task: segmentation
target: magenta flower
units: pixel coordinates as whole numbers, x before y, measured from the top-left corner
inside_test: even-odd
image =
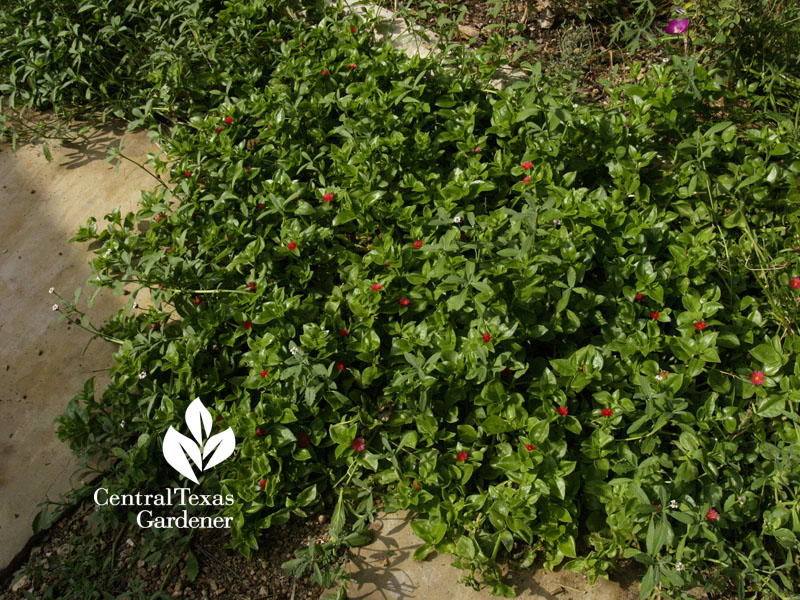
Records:
[[[358,437],[351,443],[351,448],[356,451],[363,451],[365,448],[365,442],[364,438],[360,437]]]
[[[663,27],[665,32],[671,34],[679,34],[684,32],[688,29],[689,23],[689,19],[685,18],[675,19],[669,21],[667,26]]]

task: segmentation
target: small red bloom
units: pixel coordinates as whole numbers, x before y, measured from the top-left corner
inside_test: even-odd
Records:
[[[258,203],[258,208],[260,209],[264,209],[265,205],[262,203]]]
[[[476,154],[480,154],[481,153],[481,149],[478,145],[474,150],[475,155]]]
[[[525,444],[525,446],[526,450],[531,451],[535,450],[537,446],[529,444]]]
[[[379,291],[382,287],[380,283],[376,283],[372,285],[371,288],[374,291]]]
[[[763,384],[765,380],[764,372],[756,370],[752,373],[750,379],[752,384],[759,386]]]
[[[613,410],[609,408],[603,408],[601,412],[602,416],[606,417],[611,416],[612,416],[613,412]]]
[[[485,342],[489,342],[491,339],[491,338],[490,334],[486,333],[483,334],[483,339]]]
[[[201,298],[200,297],[196,297],[195,300],[195,304],[198,305],[202,302]]]
[[[262,479],[260,482],[260,486],[262,490],[265,489],[266,481],[266,479]]]
[[[218,126],[215,131],[217,134],[221,133],[221,132],[223,128],[222,126]]]
[[[360,437],[358,437],[351,443],[351,448],[356,451],[363,451],[365,448],[365,442],[364,438]]]
[[[697,331],[701,331],[705,329],[707,325],[704,321],[699,321],[694,323],[695,328]]]
[[[256,431],[256,435],[259,437],[263,436],[264,434],[263,430],[261,428],[257,428]]]
[[[421,488],[418,484],[417,481],[414,481],[412,485],[418,490],[421,490]]]
[[[229,116],[225,118],[225,123],[229,125],[232,124],[233,121],[231,117]]]
[[[348,65],[351,70],[356,69],[357,65],[353,63],[352,63]]]
[[[355,34],[357,30],[357,29],[354,25],[350,30],[351,34]]]
[[[191,177],[192,173],[187,171],[187,172],[184,173],[184,177],[187,178]]]
[[[299,447],[304,448],[308,447],[310,444],[310,438],[306,433],[302,431],[298,433],[298,439],[297,443]]]
[[[247,286],[251,292],[254,292],[256,289],[256,283],[254,282],[249,282],[247,285]]]
[[[415,249],[417,249],[421,248],[423,244],[422,240],[416,240],[413,245]]]
[[[635,296],[635,300],[637,301],[641,301],[645,298],[644,297],[641,293],[637,293]]]
[[[391,264],[390,260],[389,262],[388,260],[384,265],[384,266],[389,267]]]
[[[527,176],[523,178],[522,183],[524,183],[526,184],[530,182],[530,178],[531,177]]]
[[[345,369],[345,363],[343,362],[339,362],[336,366],[339,371],[341,371]]]
[[[329,73],[330,72],[326,69],[323,69],[322,72],[323,75],[328,75]]]
[[[800,289],[800,277],[794,277],[790,279],[789,284],[792,289]]]
[[[249,320],[247,320],[243,323],[243,327],[245,330],[249,330],[251,327],[251,321]]]
[[[341,336],[348,336],[349,334],[349,333],[348,329],[344,328],[343,328],[339,330],[340,337]]]
[[[399,304],[404,307],[406,307],[410,304],[410,300],[406,298],[402,298],[399,300]]]
[[[465,234],[467,233],[461,232],[461,239],[463,240],[467,239],[468,236]]]
[[[163,215],[161,214],[159,214],[155,216],[154,220],[158,222],[159,222],[163,219]]]
[[[261,377],[264,378],[267,376],[268,372],[267,368],[261,371]]]
[[[564,416],[568,415],[568,410],[566,407],[562,406],[560,406],[557,410],[557,411],[560,416]]]
[[[487,62],[488,67],[489,66],[492,66],[493,62],[491,60]]]
[[[655,507],[660,508],[660,504],[656,503],[653,503],[654,508]]]
[[[252,168],[252,166],[248,166],[246,170],[247,173],[251,173],[250,172]]]
[[[219,422],[223,421],[223,417],[222,415],[218,415],[216,419],[217,422]]]
[[[463,462],[467,460],[468,455],[466,451],[459,451],[457,455],[457,461],[459,462]]]
[[[294,241],[290,241],[288,245],[287,244],[288,249],[292,251],[296,249],[297,246],[295,242]]]
[[[528,170],[533,166],[532,162],[528,161],[524,161],[521,166],[524,170]]]
[[[512,370],[507,367],[502,370],[501,375],[507,377],[512,375]]]
[[[718,520],[719,513],[712,507],[713,508],[710,508],[706,515],[706,519],[713,522]]]
[[[657,320],[659,319],[660,315],[660,313],[656,311],[652,311],[650,316],[651,316],[652,319]]]
[[[334,199],[334,194],[329,192],[325,194],[323,198],[323,201],[327,203]]]

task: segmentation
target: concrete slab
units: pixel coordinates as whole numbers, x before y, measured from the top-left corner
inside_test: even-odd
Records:
[[[47,294],[50,287],[71,301],[78,286],[84,289],[79,305],[85,310],[87,297],[97,289],[85,286],[91,272],[87,262],[92,258],[86,244],[67,243],[91,215],[97,217],[99,227],[104,227],[104,215],[119,206],[123,213],[136,209],[143,189],[151,190],[158,183],[138,167],[124,160],[116,173],[112,165],[104,162],[109,147],[117,147],[125,130],[109,128],[92,132],[87,143],[51,145],[53,162],[46,162],[40,146],[21,146],[14,152],[9,144],[0,144],[0,339],[0,485],[0,571],[7,567],[32,535],[32,521],[45,497],[55,500],[69,488],[75,464],[68,446],[56,438],[54,421],[89,376],[96,376],[96,390],[103,391],[116,346],[97,339],[86,349],[91,334],[65,322],[57,323],[59,313],[51,310],[59,297]],[[99,326],[128,300],[103,289],[89,312],[91,322]],[[144,133],[125,134],[123,152],[143,164],[147,153],[157,151]]]
[[[478,591],[458,582],[467,572],[452,566],[454,556],[432,553],[424,562],[413,559],[414,550],[423,544],[410,527],[411,513],[406,510],[391,514],[379,513],[377,519],[370,527],[377,535],[375,541],[368,545],[352,550],[356,557],[345,569],[356,581],[348,590],[348,600],[427,600],[433,598],[457,598],[461,600],[497,600],[487,589]],[[638,583],[624,587],[619,584],[599,579],[592,587],[581,574],[565,571],[557,572],[530,568],[510,574],[509,581],[521,600],[632,600],[638,597]],[[334,593],[333,588],[322,594]]]

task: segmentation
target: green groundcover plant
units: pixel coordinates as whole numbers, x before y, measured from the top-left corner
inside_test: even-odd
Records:
[[[607,106],[578,106],[534,66],[528,79],[500,92],[485,89],[497,66],[470,52],[457,72],[442,69],[435,59],[408,58],[372,41],[373,24],[327,9],[320,20],[275,16],[263,86],[231,90],[156,137],[167,155],[150,161],[165,184],[144,193],[137,213],[110,213],[104,230],[92,218],[73,239],[98,245],[91,285],[132,291],[130,302],[97,334],[120,344],[108,389],[97,398],[91,379],[59,419],[59,436],[85,459],[110,463],[103,485],[116,494],[182,483],[161,458],[161,442],[170,425],[180,429],[187,405],[198,396],[213,414],[215,432],[232,427],[238,444],[232,457],[201,478],[198,493],[231,494],[236,500],[217,514],[233,517],[232,543],[247,556],[267,527],[319,511],[328,493],[336,504],[330,529],[337,544],[360,545],[378,495],[388,511],[411,509],[421,516],[411,524],[423,544],[413,555],[453,554],[467,584],[512,598],[500,565],[519,541],[526,545],[512,564],[526,568],[541,554],[546,566],[585,571],[592,583],[625,557],[647,565],[640,596],[683,597],[695,585],[744,597],[791,597],[798,579],[800,342],[795,335],[800,291],[798,146],[790,120],[758,128],[709,118],[709,107],[746,97],[746,87],[726,88],[716,72],[695,64],[690,90],[684,73],[669,66],[652,68],[635,84],[618,86]],[[54,307],[89,326],[72,301]],[[133,301],[146,288],[154,306],[140,310]],[[245,12],[256,0],[227,7]]]

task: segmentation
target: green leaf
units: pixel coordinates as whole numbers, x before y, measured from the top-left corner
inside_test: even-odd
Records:
[[[194,581],[199,573],[199,564],[197,558],[193,552],[189,550],[186,562],[186,570],[187,576],[190,581]]]
[[[751,356],[752,356],[761,363],[764,373],[770,376],[776,374],[783,364],[782,361],[782,356],[769,344],[764,343],[752,348],[749,352]]]
[[[343,500],[343,488],[339,490],[339,497],[331,518],[331,523],[329,532],[334,541],[338,541],[338,537],[342,530],[345,523],[345,512]]]
[[[342,225],[356,219],[357,215],[350,209],[346,209],[335,216],[332,222],[332,226],[337,226]]]

